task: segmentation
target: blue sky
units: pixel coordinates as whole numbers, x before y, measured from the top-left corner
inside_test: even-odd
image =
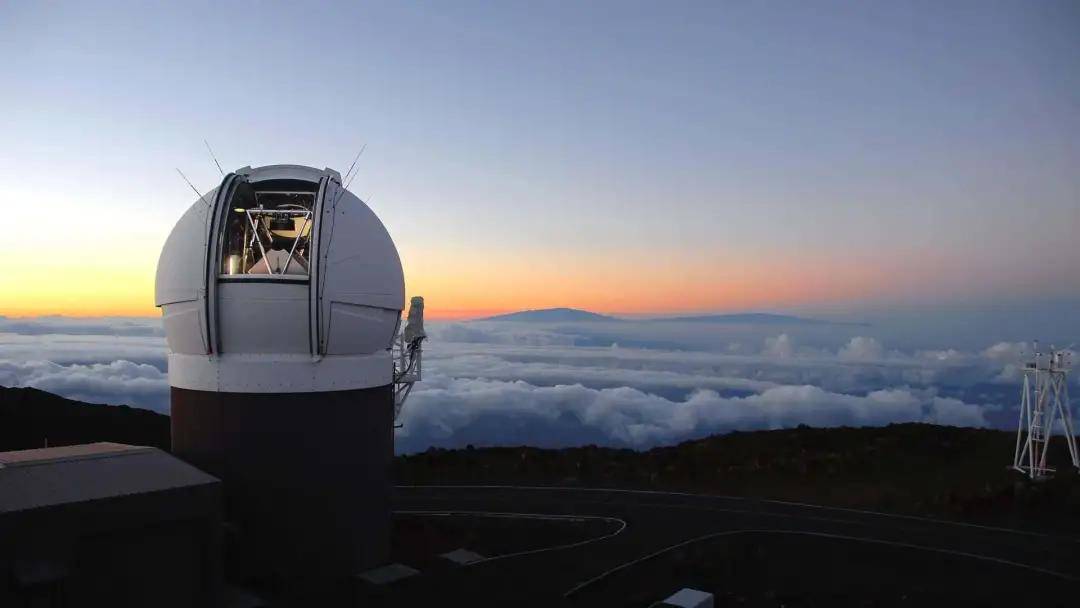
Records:
[[[362,145],[367,145],[353,188],[385,222],[402,255],[409,295],[425,295],[430,317],[456,320],[519,309],[565,306],[636,316],[714,311],[782,311],[867,324],[796,327],[710,327],[643,323],[525,326],[435,321],[423,382],[409,400],[398,450],[494,443],[652,445],[733,429],[916,421],[1008,428],[1015,418],[1018,367],[1033,338],[1065,345],[1080,338],[1080,5],[1075,2],[864,2],[132,3],[16,2],[0,3],[0,205],[7,221],[5,270],[0,283],[0,384],[37,387],[78,399],[166,409],[165,347],[151,297],[156,256],[175,221],[195,198],[173,169],[181,168],[203,192],[221,180],[202,143],[209,139],[226,170],[279,162],[345,169]]]
[[[219,180],[202,143],[208,138],[227,169],[282,161],[345,168],[362,143],[368,145],[353,189],[371,202],[402,250],[410,292],[426,294],[435,316],[561,305],[630,313],[703,310],[868,308],[1080,300],[1080,266],[1075,248],[1080,211],[1080,8],[1072,2],[756,3],[183,3],[9,3],[0,8],[0,139],[1,204],[17,223],[38,224],[49,209],[52,231],[18,231],[13,242],[22,269],[42,263],[37,248],[78,253],[92,271],[53,257],[47,283],[23,272],[0,302],[0,314],[153,314],[148,293],[159,244],[193,195],[172,169],[180,166],[204,192]],[[81,210],[108,214],[109,233],[87,229]]]

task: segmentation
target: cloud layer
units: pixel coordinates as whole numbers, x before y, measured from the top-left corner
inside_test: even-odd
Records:
[[[724,397],[714,390],[697,389],[680,402],[630,387],[596,389],[577,384],[570,385],[538,386],[521,381],[501,381],[479,378],[452,378],[440,375],[424,381],[430,383],[410,399],[402,421],[404,426],[397,439],[400,451],[418,451],[431,445],[458,446],[470,443],[526,444],[551,447],[590,443],[636,447],[649,447],[721,431],[782,428],[807,423],[819,426],[860,426],[915,421],[966,426],[985,426],[987,422],[979,406],[923,392],[902,389],[880,390],[862,396],[829,392],[814,386],[776,386],[745,397]]]
[[[980,349],[894,350],[862,327],[846,328],[852,335],[768,328],[685,328],[675,324],[659,328],[636,323],[548,325],[503,323],[432,323],[425,358],[425,376],[406,404],[397,438],[398,452],[412,452],[435,446],[518,444],[561,446],[591,443],[642,448],[725,431],[778,428],[807,423],[814,426],[871,425],[913,421],[969,426],[1011,426],[1024,344],[1003,342]],[[164,342],[157,319],[69,319],[53,317],[36,319],[0,319],[0,385],[35,387],[89,402],[129,404],[168,412],[168,391]]]
[[[42,360],[19,362],[0,359],[0,386],[30,386],[78,400],[94,403],[119,404],[132,404],[167,413],[169,393],[166,374],[153,365],[125,360],[115,360],[108,363],[78,364],[63,365]]]

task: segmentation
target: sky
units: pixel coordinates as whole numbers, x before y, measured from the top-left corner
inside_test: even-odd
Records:
[[[0,4],[0,206],[7,221],[5,270],[0,281],[0,316],[153,316],[152,285],[158,251],[175,221],[196,197],[174,171],[180,167],[203,193],[221,181],[202,141],[208,140],[226,169],[287,162],[343,170],[365,144],[354,189],[385,222],[402,255],[409,295],[425,295],[430,317],[457,319],[526,308],[565,306],[630,315],[763,310],[869,317],[899,311],[918,319],[924,310],[994,310],[997,315],[1039,317],[1045,309],[1075,326],[1080,292],[1080,7],[1074,2],[749,2],[249,3],[42,3],[17,0]]]
[[[402,256],[408,295],[424,295],[430,323],[423,379],[407,402],[395,440],[398,452],[468,445],[613,445],[641,448],[738,429],[926,422],[1015,429],[1021,365],[1037,339],[1066,346],[1080,342],[1080,8],[1076,2],[459,2],[45,3],[16,0],[0,3],[0,199],[6,227],[0,289],[0,386],[31,386],[81,400],[168,410],[166,348],[152,293],[158,253],[173,224],[197,198],[176,172],[179,167],[203,193],[221,182],[203,140],[209,141],[226,170],[281,162],[344,170],[364,147],[353,189],[387,225]],[[490,313],[569,306],[623,316],[624,322],[523,324],[473,321]],[[649,316],[744,311],[781,312],[829,320],[836,324],[694,324],[648,321]]]

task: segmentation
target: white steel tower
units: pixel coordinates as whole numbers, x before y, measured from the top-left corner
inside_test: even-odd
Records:
[[[1054,424],[1057,419],[1061,421],[1072,465],[1080,470],[1080,459],[1077,449],[1070,403],[1068,393],[1067,373],[1070,368],[1069,351],[1051,348],[1049,353],[1040,353],[1036,341],[1034,359],[1025,363],[1018,429],[1013,468],[1034,479],[1042,479],[1054,473],[1056,469],[1047,466],[1047,450],[1054,431]]]

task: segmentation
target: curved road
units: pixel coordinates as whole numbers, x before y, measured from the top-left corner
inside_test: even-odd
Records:
[[[1072,603],[1080,594],[1080,539],[1012,529],[788,502],[671,492],[564,487],[456,486],[397,486],[395,504],[398,518],[433,515],[469,517],[596,518],[610,523],[608,532],[580,542],[525,550],[497,556],[458,569],[422,575],[388,596],[394,606],[429,605],[435,600],[447,605],[646,606],[687,585],[718,591],[718,606],[726,601],[750,605],[864,603],[869,597],[885,605],[939,601],[955,604]]]

